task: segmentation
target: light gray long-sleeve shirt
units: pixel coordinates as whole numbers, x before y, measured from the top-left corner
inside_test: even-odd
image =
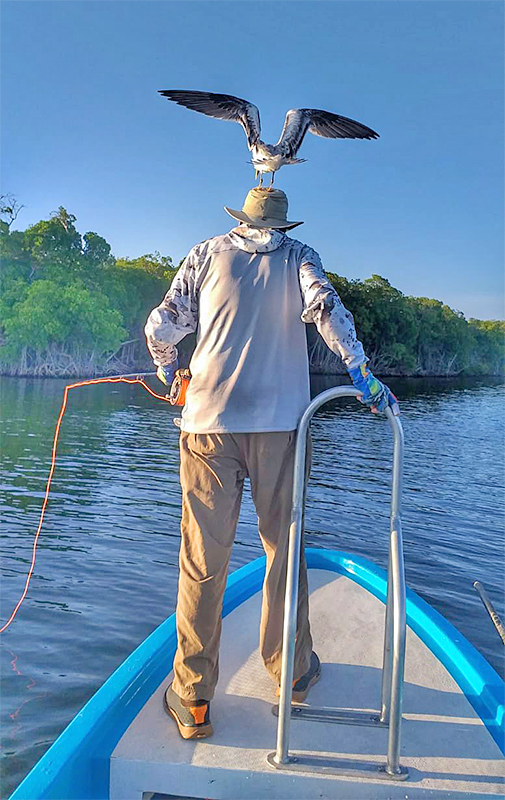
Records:
[[[196,331],[197,343],[190,364],[191,378],[182,415],[181,430],[194,433],[255,432],[292,430],[297,427],[303,412],[310,401],[308,356],[304,323],[314,322],[329,348],[340,355],[348,370],[367,361],[362,345],[357,339],[353,319],[326,277],[318,254],[311,248],[279,231],[253,228],[242,225],[224,235],[213,238],[195,246],[182,264],[163,302],[150,313],[145,330],[149,349],[156,366],[169,366],[177,356],[176,344],[189,333]]]

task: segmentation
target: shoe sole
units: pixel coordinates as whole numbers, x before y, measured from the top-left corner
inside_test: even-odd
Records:
[[[318,682],[321,676],[321,665],[318,670],[315,674],[310,680],[306,689],[298,692],[293,690],[291,700],[291,702],[299,703],[304,702],[310,690],[310,688]],[[278,686],[276,692],[276,696],[279,697],[280,695],[280,686]]]
[[[211,723],[198,726],[186,726],[181,723],[176,713],[168,704],[165,695],[164,698],[164,706],[167,713],[175,720],[181,737],[186,740],[200,738],[209,738],[213,733],[213,728]]]

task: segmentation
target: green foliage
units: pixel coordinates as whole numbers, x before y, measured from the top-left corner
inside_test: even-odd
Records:
[[[480,320],[471,318],[468,323],[473,336],[474,345],[469,354],[469,367],[468,371],[474,374],[502,374],[504,370],[505,356],[505,321],[499,320]]]
[[[82,240],[74,225],[76,218],[72,215],[68,215],[66,211],[60,207],[60,213],[49,220],[43,220],[29,227],[24,234],[25,246],[36,263],[42,266],[50,264],[68,262],[74,256],[80,255],[82,250]]]
[[[147,254],[135,259],[121,258],[123,259],[116,259],[116,266],[125,269],[133,269],[140,270],[148,274],[163,280],[171,280],[176,271],[174,267],[173,262],[170,256],[163,256],[156,250],[154,254]]]
[[[101,372],[114,352],[135,340],[145,350],[142,329],[149,312],[160,300],[167,288],[167,274],[172,266],[171,259],[157,254],[130,261],[124,260],[117,264],[107,241],[95,232],[87,232],[82,237],[75,227],[76,218],[61,207],[49,220],[43,220],[24,231],[10,231],[8,225],[2,224],[0,232],[1,284],[0,314],[2,322],[0,360],[11,371],[22,362],[22,370],[36,374],[57,374],[59,359],[69,374]],[[135,348],[130,347],[125,363],[136,356]],[[46,368],[49,359],[51,366]]]
[[[4,305],[3,326],[7,342],[2,349],[2,358],[10,363],[19,357],[25,347],[43,353],[53,344],[67,345],[66,351],[83,351],[94,352],[99,356],[117,349],[126,335],[120,312],[111,308],[108,298],[98,292],[91,292],[83,286],[77,283],[61,287],[53,281],[41,279],[27,286],[18,281],[12,284],[2,301]]]
[[[113,263],[115,261],[109,262],[111,254],[111,248],[104,238],[93,232],[88,232],[83,237],[84,246],[83,247],[83,257],[88,263],[93,265]]]
[[[117,306],[123,315],[127,327],[132,337],[143,339],[143,329],[148,316],[153,307],[159,304],[171,283],[176,271],[173,267],[172,259],[168,256],[161,256],[158,251],[153,254],[147,254],[136,259],[121,258],[115,260],[115,268],[108,277],[112,282],[114,287],[111,291],[117,300]]]
[[[352,310],[358,335],[376,371],[388,374],[452,375],[457,374],[503,374],[505,370],[505,322],[466,320],[463,314],[434,299],[407,297],[391,285],[387,279],[375,274],[365,281],[351,280],[329,273],[328,278],[339,294],[345,306]]]
[[[6,218],[0,221],[1,294],[0,299],[0,368],[13,374],[95,374],[114,368],[117,372],[143,369],[151,363],[145,346],[143,329],[148,314],[161,300],[177,271],[171,258],[156,251],[134,259],[114,257],[107,241],[96,232],[79,233],[75,225],[77,219],[62,206],[48,218],[22,231],[11,231],[10,227],[21,207],[9,196],[0,201],[0,213]],[[329,273],[330,281],[354,316],[358,334],[376,371],[380,374],[497,374],[505,372],[505,322],[470,320],[437,300],[405,296],[385,278],[375,274],[365,281],[351,280]],[[312,365],[316,370],[337,371],[339,362],[320,341],[314,340],[312,348]],[[180,345],[181,360],[186,365],[194,345],[194,336],[188,336]]]

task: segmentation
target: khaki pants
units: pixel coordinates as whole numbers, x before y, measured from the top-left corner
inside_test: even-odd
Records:
[[[259,533],[267,558],[260,629],[260,650],[267,670],[276,683],[280,682],[283,616],[287,557],[292,498],[292,485],[296,431],[284,432],[207,434],[180,433],[182,509],[179,586],[176,612],[178,645],[174,661],[174,691],[184,700],[211,700],[217,683],[222,604],[230,556],[240,509],[244,478],[249,477],[258,520]],[[312,645],[308,616],[308,598],[306,564],[302,553],[300,576],[294,674],[296,680],[308,670]],[[307,452],[307,479],[310,470],[311,444],[309,436]]]

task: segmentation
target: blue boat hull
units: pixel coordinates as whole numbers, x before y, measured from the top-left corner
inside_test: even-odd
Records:
[[[170,671],[176,647],[175,615],[172,615],[153,632],[117,669],[81,710],[13,793],[9,800],[107,800],[109,796],[109,772],[110,756],[120,738],[156,688]],[[411,590],[407,590],[407,623],[452,675],[499,747],[505,754],[504,682],[484,658],[455,627]],[[386,603],[387,577],[385,571],[363,558],[340,551],[331,551],[309,548],[306,552],[308,568],[323,569],[345,575]],[[260,557],[229,576],[223,607],[223,617],[261,589],[265,570],[265,557]]]

